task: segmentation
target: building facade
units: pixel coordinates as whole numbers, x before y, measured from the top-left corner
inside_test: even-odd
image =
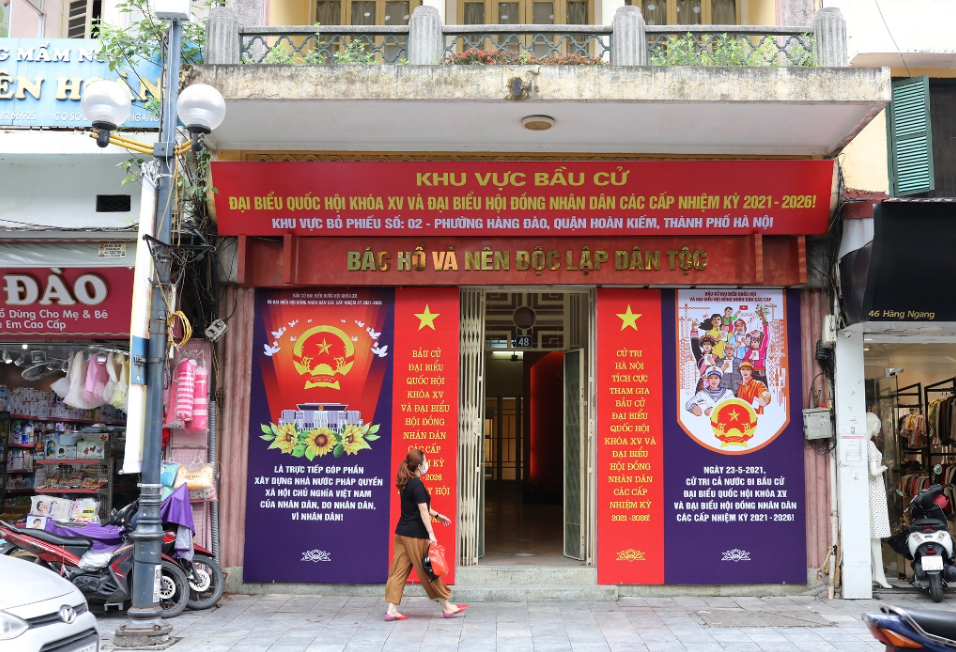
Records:
[[[892,76],[893,102],[846,148],[844,162],[847,202],[842,209],[842,232],[834,270],[840,282],[835,297],[836,422],[843,428],[838,444],[841,528],[844,554],[844,597],[869,598],[873,583],[884,580],[887,586],[904,585],[915,576],[913,566],[874,532],[885,517],[871,518],[869,511],[848,508],[866,500],[868,479],[867,460],[856,457],[869,434],[862,425],[870,413],[878,415],[881,426],[873,438],[887,468],[885,479],[890,532],[897,533],[909,524],[904,511],[914,495],[935,482],[948,482],[952,436],[947,414],[941,429],[938,415],[950,405],[956,373],[951,356],[956,329],[949,301],[935,279],[951,278],[954,272],[948,256],[933,256],[936,247],[948,248],[953,245],[954,153],[948,107],[953,97],[953,48],[941,30],[956,18],[948,3],[880,3],[880,10],[860,2],[825,2],[826,6],[839,7],[846,17],[850,66],[887,66]],[[919,263],[909,256],[922,251]]]
[[[217,150],[212,176],[227,306],[235,309],[223,343],[222,562],[236,591],[308,590],[374,594],[385,579],[397,502],[391,479],[407,449],[422,448],[432,463],[427,482],[438,510],[453,517],[454,527],[437,534],[457,562],[452,581],[467,597],[551,595],[607,597],[679,591],[682,584],[746,593],[818,590],[837,534],[830,499],[834,466],[822,443],[805,441],[803,410],[831,403],[816,350],[832,300],[821,275],[841,189],[835,158],[890,101],[887,71],[847,67],[841,15],[752,1],[735,3],[678,2],[655,5],[471,3],[416,7],[401,3],[277,3],[212,11],[207,64],[191,70],[189,81],[214,84],[226,97],[229,115],[211,139]],[[705,34],[716,17],[733,25],[733,41],[776,65],[668,67],[666,40],[691,32],[710,54],[719,51]],[[455,66],[475,49],[505,50],[497,65]],[[706,564],[688,564],[674,543],[689,541]],[[574,55],[593,65],[519,65]],[[819,66],[797,64],[812,32]]]

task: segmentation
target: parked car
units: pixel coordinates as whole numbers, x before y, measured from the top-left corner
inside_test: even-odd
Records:
[[[72,652],[99,652],[100,638],[95,616],[89,611],[85,597],[75,586],[48,569],[14,557],[0,556],[0,650],[7,652],[38,652],[43,651]]]

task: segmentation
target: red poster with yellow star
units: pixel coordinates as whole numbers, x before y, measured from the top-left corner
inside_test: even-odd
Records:
[[[600,584],[660,584],[664,582],[664,519],[662,409],[663,401],[661,377],[661,294],[655,290],[598,289],[597,298],[597,462],[598,580]]]
[[[454,561],[457,557],[456,545],[457,535],[457,465],[459,342],[459,290],[455,288],[398,288],[396,292],[395,313],[395,346],[392,420],[394,433],[392,441],[393,459],[397,462],[405,457],[410,449],[417,448],[423,451],[429,464],[429,472],[422,478],[431,495],[431,508],[452,521],[446,527],[433,519],[433,529],[440,544],[445,547],[446,559],[450,565],[450,574],[442,578],[446,584],[454,583]],[[397,491],[392,490],[391,523],[397,522],[400,510]],[[412,579],[417,579],[413,570]]]

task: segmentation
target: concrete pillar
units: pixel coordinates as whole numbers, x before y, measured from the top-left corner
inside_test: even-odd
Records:
[[[409,22],[408,49],[408,65],[435,65],[440,62],[444,54],[444,36],[442,32],[442,23],[438,9],[432,6],[423,5],[415,9]]]
[[[209,14],[206,25],[206,35],[207,39],[205,59],[205,64],[240,64],[240,41],[238,16],[230,7],[216,6],[210,8]]]
[[[813,20],[813,30],[816,43],[816,51],[819,67],[848,67],[847,47],[846,24],[840,8],[830,7],[819,10]]]
[[[247,27],[257,27],[269,25],[266,14],[266,0],[229,0],[229,7],[235,11],[238,17],[240,26]]]
[[[612,20],[612,48],[611,61],[616,66],[647,66],[647,45],[644,19],[638,7],[632,6],[624,6],[617,9]]]
[[[867,452],[866,413],[863,338],[862,330],[858,326],[846,329],[838,333],[835,346],[835,360],[836,372],[835,385],[837,477],[837,502],[839,513],[840,541],[842,556],[842,593],[844,599],[872,599]]]

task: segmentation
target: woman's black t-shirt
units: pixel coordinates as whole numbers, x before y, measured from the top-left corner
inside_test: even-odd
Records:
[[[395,530],[395,534],[412,538],[429,539],[428,531],[422,520],[419,504],[424,503],[430,508],[430,496],[422,481],[416,477],[410,479],[401,494],[401,515]]]

